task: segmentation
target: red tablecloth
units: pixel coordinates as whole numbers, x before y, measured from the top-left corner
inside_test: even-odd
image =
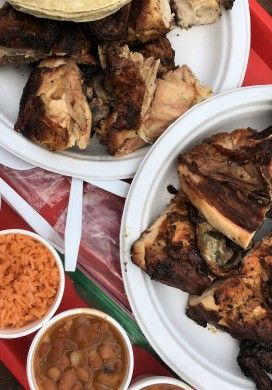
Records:
[[[9,340],[0,340],[0,358],[9,369],[17,378],[24,387],[28,389],[25,366],[29,347],[34,335],[30,335],[19,339]],[[137,377],[140,375],[147,375],[151,374],[158,375],[172,375],[163,364],[148,352],[141,348],[134,346],[135,365],[134,370],[133,377]],[[2,207],[0,213],[0,229],[19,228],[31,230],[29,226],[6,204],[2,201]],[[86,307],[88,306],[77,294],[71,281],[67,275],[66,277],[66,285],[64,295],[58,312],[77,307]]]

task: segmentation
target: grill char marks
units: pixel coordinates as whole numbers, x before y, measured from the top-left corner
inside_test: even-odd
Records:
[[[59,30],[57,22],[51,20],[39,19],[21,12],[17,11],[7,4],[5,4],[0,10],[0,65],[4,65],[6,63],[28,63],[41,58],[50,52],[51,47],[58,35]]]
[[[246,340],[240,343],[240,351],[238,356],[237,361],[242,371],[247,377],[251,377],[254,381],[258,390],[271,390],[272,386],[272,381],[265,371],[272,373],[272,343],[257,343],[250,340]]]
[[[185,196],[180,192],[172,201],[161,216],[147,229],[133,245],[131,251],[132,261],[150,275],[151,278],[166,284],[194,294],[200,294],[211,282],[209,275],[209,270],[201,256],[196,245],[195,228],[189,218],[189,210],[190,206]]]
[[[160,59],[160,65],[158,71],[158,77],[165,73],[175,68],[175,60],[174,62],[175,53],[171,46],[170,41],[166,37],[162,37],[157,40],[156,41],[140,45],[135,49],[139,52],[142,53],[145,58],[152,57],[156,59]]]
[[[264,342],[272,342],[272,309],[270,300],[267,297],[267,291],[270,291],[272,280],[271,270],[272,262],[272,235],[269,235],[260,242],[255,248],[244,257],[241,272],[237,275],[225,280],[218,281],[200,296],[192,296],[190,297],[186,314],[192,319],[202,326],[206,326],[207,323],[211,323],[229,333],[234,337],[242,340],[247,339]]]
[[[85,27],[86,31],[91,33],[95,35],[99,40],[110,41],[120,40],[127,35],[128,21],[131,6],[131,2],[114,14],[102,19],[88,23],[85,23]]]
[[[20,104],[19,116],[15,125],[15,130],[22,133],[28,138],[44,145],[53,151],[64,150],[75,145],[82,149],[86,148],[90,140],[91,118],[91,113],[86,98],[83,94],[81,74],[74,60],[61,58],[57,59],[51,58],[45,60],[40,63],[39,67],[33,70],[24,89]]]
[[[179,157],[179,171],[181,187],[195,206],[203,213],[209,223],[246,250],[256,230],[260,227],[271,204],[271,185],[272,129],[271,127],[259,133],[251,129],[240,129],[230,133],[221,133],[207,139],[187,153]]]
[[[141,139],[138,134],[138,130],[143,118],[151,103],[155,92],[157,71],[159,66],[159,61],[151,57],[145,59],[140,53],[130,51],[128,45],[120,46],[116,44],[100,48],[100,55],[101,61],[106,69],[106,78],[105,85],[108,93],[111,98],[111,114],[100,126],[98,133],[100,138],[103,143],[107,144],[108,152],[118,156],[122,156],[130,153],[137,149],[146,145],[145,141]]]
[[[0,10],[0,66],[9,63],[28,63],[54,55],[63,56],[71,56],[78,62],[87,64],[95,62],[94,58],[90,53],[91,41],[85,34],[81,25],[77,23],[67,22],[60,22],[42,18],[38,18],[18,11],[14,9],[9,5],[5,4]]]

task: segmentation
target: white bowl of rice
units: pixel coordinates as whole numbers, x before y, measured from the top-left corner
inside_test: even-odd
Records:
[[[64,271],[61,259],[56,251],[47,241],[37,234],[21,229],[0,230],[0,338],[4,338],[8,339],[22,337],[34,332],[43,326],[54,314],[58,308],[63,297],[65,281]]]

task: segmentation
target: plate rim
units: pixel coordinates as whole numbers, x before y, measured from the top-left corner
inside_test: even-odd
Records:
[[[102,162],[99,158],[86,160],[71,156],[58,153],[52,159],[52,153],[47,150],[23,137],[21,134],[10,131],[9,125],[14,126],[9,121],[2,117],[0,112],[0,146],[1,146],[16,156],[36,166],[59,174],[76,177],[85,177],[91,180],[109,180],[124,179],[133,177],[137,170],[145,154],[145,149],[147,148],[147,154],[150,149],[148,146],[136,152],[136,156],[132,154],[123,158],[117,158],[113,160],[111,156],[104,156]],[[232,48],[226,75],[222,89],[229,89],[229,83],[234,87],[240,87],[243,81],[247,67],[249,56],[251,37],[249,4],[248,0],[236,0],[235,6],[245,23],[237,23],[233,16],[231,20],[231,25],[232,37],[243,36],[244,40],[232,39],[231,44]],[[32,153],[35,153],[35,158],[32,157]],[[239,67],[239,72],[236,71]]]
[[[272,105],[272,84],[266,85],[250,86],[236,89],[217,95],[195,107],[189,111],[181,118],[174,123],[161,137],[144,158],[134,178],[126,200],[121,223],[120,236],[120,258],[122,275],[126,293],[134,315],[141,329],[152,346],[169,367],[170,367],[186,381],[198,389],[208,390],[220,388],[222,390],[237,390],[243,388],[249,389],[251,384],[247,379],[240,379],[244,386],[242,387],[232,383],[227,383],[218,376],[213,374],[197,362],[190,356],[183,350],[183,358],[186,368],[177,368],[173,360],[172,356],[167,356],[166,351],[169,346],[162,341],[159,347],[155,336],[150,331],[146,324],[147,320],[143,317],[139,311],[138,306],[141,307],[139,301],[139,296],[135,298],[132,293],[134,287],[130,285],[129,279],[132,266],[133,268],[132,273],[141,273],[142,279],[146,286],[151,285],[151,280],[139,268],[131,263],[127,239],[128,234],[127,216],[130,212],[131,204],[134,198],[139,199],[137,195],[141,189],[141,183],[146,183],[147,170],[145,166],[152,163],[152,157],[158,149],[163,150],[164,146],[172,131],[182,122],[195,118],[195,111],[201,111],[212,112],[210,108],[219,103],[221,103],[219,111],[224,112],[227,106],[222,103],[231,97],[229,105],[236,106],[235,97],[233,100],[232,95],[236,95],[243,100],[243,105],[256,101],[262,103],[268,102]],[[202,378],[209,375],[209,387],[203,385],[198,378]],[[188,360],[190,361],[192,373],[194,370],[194,379],[188,373]],[[148,315],[154,314],[155,309],[148,307]],[[199,121],[203,122],[203,116]],[[163,330],[165,336],[165,324]],[[141,212],[144,214],[144,207]],[[180,138],[185,138],[185,134]],[[156,316],[156,320],[160,317]]]

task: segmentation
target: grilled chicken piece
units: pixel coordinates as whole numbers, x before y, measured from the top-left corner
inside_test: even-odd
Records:
[[[58,35],[58,23],[52,20],[40,19],[15,10],[7,3],[0,9],[0,66],[9,63],[14,63],[18,64],[23,63],[27,63],[38,60],[48,55],[54,42]]]
[[[250,252],[244,257],[241,271],[239,275],[231,277],[225,280],[216,282],[199,296],[194,295],[190,297],[186,314],[200,325],[205,326],[210,323],[224,330],[229,333],[234,337],[242,340],[247,339],[264,342],[272,342],[272,308],[271,304],[272,262],[272,234],[266,237]]]
[[[161,37],[155,41],[138,46],[135,50],[141,53],[145,58],[152,57],[160,60],[160,64],[158,70],[158,76],[162,76],[165,73],[171,70],[174,70],[175,66],[175,53],[171,46],[169,40],[165,37]]]
[[[159,79],[155,93],[154,99],[150,108],[145,115],[143,122],[139,130],[139,135],[145,142],[150,143],[154,142],[179,116],[186,112],[189,108],[205,99],[211,95],[211,88],[201,85],[188,66],[185,65],[173,71],[170,71],[165,74]]]
[[[159,60],[155,60],[151,57],[146,59],[139,53],[131,52],[126,44],[122,47],[115,45],[108,47],[105,53],[105,57],[102,61],[102,66],[106,64],[107,83],[109,94],[113,96],[113,107],[112,112],[108,119],[101,124],[101,128],[98,134],[103,143],[107,144],[109,153],[119,156],[128,154],[146,145],[144,141],[138,136],[138,128],[152,101],[156,83],[156,77],[159,64]]]
[[[9,5],[5,4],[0,10],[0,66],[9,63],[17,64],[28,63],[51,56],[71,56],[78,62],[92,65],[96,64],[94,57],[90,54],[91,42],[86,36],[81,26],[77,23],[59,22],[35,17],[18,11],[14,9]]]
[[[139,42],[148,42],[159,38],[163,36],[170,30],[172,18],[169,0],[132,0],[130,13],[128,25],[128,32],[126,42]]]
[[[15,125],[16,130],[32,140],[42,144],[54,151],[64,150],[75,145],[82,149],[86,148],[89,142],[91,126],[91,113],[86,98],[83,93],[81,73],[75,62],[71,59],[59,58],[50,58],[41,62],[39,66],[31,73],[28,81],[24,89],[20,104],[19,116]]]
[[[239,129],[230,133],[219,133],[205,140],[200,144],[179,157],[179,171],[181,187],[195,207],[203,214],[208,222],[216,229],[245,249],[249,246],[256,230],[260,228],[271,205],[272,167],[271,163],[272,153],[272,126],[261,132],[250,129]]]
[[[249,340],[243,340],[240,345],[240,351],[237,360],[242,372],[248,377],[252,378],[256,384],[256,388],[259,390],[272,390],[272,381],[265,371],[272,373],[272,343],[257,343],[253,341]]]
[[[147,273],[151,278],[171,286],[193,294],[199,294],[210,285],[211,279],[209,276],[209,270],[199,252],[196,243],[195,229],[194,225],[190,220],[190,203],[181,191],[172,201],[159,218],[146,230],[142,234],[138,240],[133,245],[131,249],[131,257],[133,262]]]
[[[93,56],[90,52],[91,50],[91,40],[87,38],[86,34],[80,24],[69,22],[60,22],[58,26],[59,26],[59,33],[57,38],[51,48],[50,55],[59,56],[69,56],[76,60],[77,63],[88,64],[92,66],[97,66],[97,63]]]
[[[127,35],[128,24],[128,20],[131,6],[131,2],[123,7],[117,12],[107,17],[93,22],[85,23],[85,30],[95,35],[99,40],[106,41],[114,41],[119,40],[123,38]]]
[[[195,25],[203,25],[215,23],[219,19],[221,15],[221,11],[220,7],[219,0],[171,0],[171,5],[176,17],[177,23],[183,28],[188,28]]]

